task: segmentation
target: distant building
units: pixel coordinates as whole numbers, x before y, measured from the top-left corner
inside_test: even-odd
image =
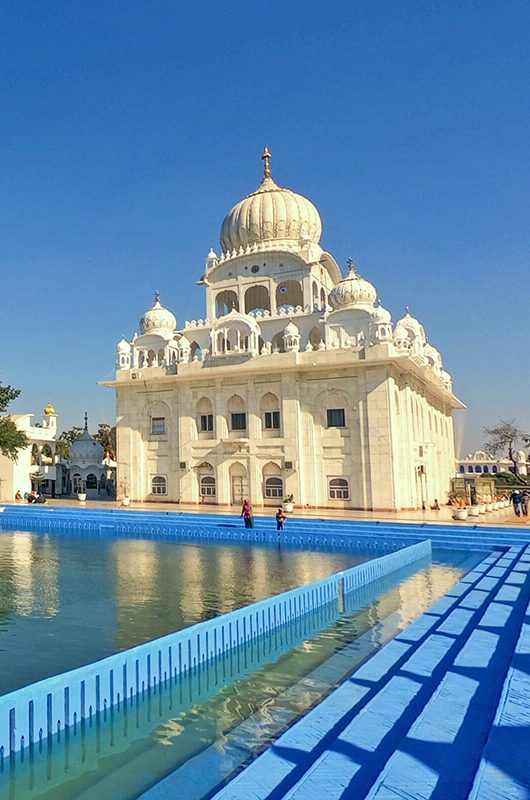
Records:
[[[270,152],[264,151],[265,175],[259,188],[234,206],[221,225],[221,254],[210,251],[200,283],[206,290],[206,316],[177,328],[176,316],[161,304],[159,294],[140,322],[140,335],[118,342],[115,380],[103,384],[115,388],[117,407],[118,492],[137,500],[238,505],[247,495],[255,505],[276,505],[289,494],[298,506],[363,509],[413,509],[446,497],[455,471],[452,410],[464,407],[453,393],[451,378],[443,367],[441,355],[428,341],[422,324],[408,312],[394,326],[390,312],[379,303],[376,289],[350,262],[344,278],[334,257],[320,246],[322,224],[318,210],[307,198],[275,184],[270,173]]]
[[[514,472],[514,466],[512,461],[507,457],[498,458],[483,450],[478,450],[456,461],[456,469],[457,475],[469,474],[480,475],[494,475],[503,472]],[[517,456],[517,466],[519,475],[523,476],[527,476],[528,472],[527,455],[524,451],[518,451]]]
[[[82,434],[71,446],[69,452],[68,481],[69,491],[73,493],[86,492],[88,499],[96,499],[102,494],[107,495],[114,492],[114,475],[116,464],[108,458],[102,445],[88,432],[88,416],[85,412],[84,429]]]
[[[57,429],[57,414],[52,404],[48,403],[44,411],[42,423],[32,424],[33,413],[10,415],[19,430],[25,433],[29,443],[27,447],[19,452],[17,460],[13,461],[0,454],[0,499],[4,501],[12,501],[17,491],[24,493],[36,489],[41,493],[52,497],[61,496],[66,490],[66,480],[65,467],[59,461],[56,451]]]

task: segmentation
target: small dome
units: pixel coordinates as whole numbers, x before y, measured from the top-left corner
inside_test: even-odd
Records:
[[[408,332],[413,334],[413,338],[418,338],[426,344],[426,337],[424,329],[420,322],[410,314],[410,310],[407,306],[404,317],[397,322],[396,328],[399,326],[405,328]]]
[[[290,320],[289,321],[289,322],[285,328],[284,331],[284,335],[291,336],[295,336],[299,334],[299,330],[297,326]]]
[[[375,287],[356,272],[353,260],[349,258],[348,262],[349,268],[349,274],[341,280],[333,289],[330,294],[329,299],[334,311],[342,310],[347,308],[360,307],[373,312],[373,308],[377,295]]]
[[[44,410],[44,414],[47,416],[50,415],[56,415],[56,411],[53,405],[52,405],[49,401]]]
[[[372,316],[374,323],[379,324],[387,324],[391,322],[391,313],[381,305],[378,305],[374,310]]]
[[[69,453],[70,462],[81,467],[84,466],[100,466],[105,454],[103,446],[90,434],[86,428],[83,433],[71,446]]]
[[[122,338],[117,345],[117,349],[119,353],[122,353],[126,354],[130,353],[131,347],[129,342],[123,337]]]
[[[154,306],[146,312],[141,319],[140,324],[141,334],[158,333],[172,334],[177,326],[177,322],[176,318],[171,311],[161,305],[160,300],[160,295],[156,292]]]
[[[270,176],[270,153],[266,147],[262,158],[264,162],[264,178],[259,188],[234,206],[226,217],[221,228],[220,241],[223,252],[228,253],[262,241],[279,240],[295,240],[306,239],[318,245],[322,230],[321,219],[315,206],[306,198],[290,190],[279,187]]]
[[[191,349],[191,344],[188,338],[184,335],[183,335],[179,338],[178,342],[178,346],[181,348],[186,349]]]

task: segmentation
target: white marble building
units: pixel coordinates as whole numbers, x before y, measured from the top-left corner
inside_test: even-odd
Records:
[[[513,462],[506,456],[498,457],[483,450],[477,450],[477,451],[457,460],[457,476],[476,474],[474,475],[486,474],[493,475],[504,472],[514,472],[514,467]],[[517,452],[517,471],[520,476],[526,477],[528,473],[528,467],[527,454],[522,450]]]
[[[292,494],[297,506],[367,509],[406,509],[445,499],[455,467],[452,410],[464,407],[453,393],[450,375],[444,370],[440,353],[428,342],[422,325],[408,311],[394,326],[390,312],[379,304],[375,287],[359,274],[350,258],[345,278],[333,256],[320,246],[321,222],[317,208],[307,199],[276,184],[270,176],[270,153],[264,150],[264,178],[258,189],[233,207],[221,225],[221,253],[210,251],[200,283],[206,289],[206,318],[189,321],[180,329],[174,315],[161,304],[159,294],[140,322],[140,334],[118,343],[115,380],[104,384],[115,388],[117,405],[118,493],[133,499],[193,503],[238,504],[248,495],[255,505],[277,505],[282,496]]]
[[[27,436],[28,446],[19,451],[17,459],[12,460],[0,454],[0,501],[12,502],[17,491],[24,493],[36,488],[43,494],[51,496],[60,496],[64,491],[64,469],[56,454],[57,426],[57,414],[52,404],[48,402],[40,423],[33,423],[34,414],[28,413],[9,415],[19,429]],[[39,478],[35,483],[34,477]]]

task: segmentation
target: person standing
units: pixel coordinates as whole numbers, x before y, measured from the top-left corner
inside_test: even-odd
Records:
[[[286,516],[282,508],[278,508],[277,512],[275,516],[276,520],[276,528],[278,532],[284,530]]]
[[[253,528],[253,516],[252,507],[249,499],[245,497],[243,504],[242,511],[240,516],[242,516],[244,520],[245,528]]]
[[[530,498],[528,491],[524,491],[522,494],[521,499],[521,507],[523,516],[528,517],[529,506]]]
[[[522,497],[521,493],[517,488],[511,493],[510,499],[513,505],[514,512],[517,517],[521,517],[521,503]]]

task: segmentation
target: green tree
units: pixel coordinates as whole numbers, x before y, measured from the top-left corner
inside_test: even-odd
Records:
[[[84,430],[83,428],[75,426],[72,429],[62,432],[57,439],[56,446],[56,451],[61,459],[68,459],[71,445],[80,438]]]
[[[25,434],[17,428],[16,424],[9,415],[5,414],[10,402],[19,396],[20,390],[15,389],[8,385],[4,386],[0,383],[0,414],[4,414],[0,419],[0,453],[13,461],[17,460],[19,451],[28,446],[28,440]]]
[[[97,433],[95,434],[95,438],[103,447],[106,452],[112,460],[116,460],[116,427],[105,423],[99,423]]]

